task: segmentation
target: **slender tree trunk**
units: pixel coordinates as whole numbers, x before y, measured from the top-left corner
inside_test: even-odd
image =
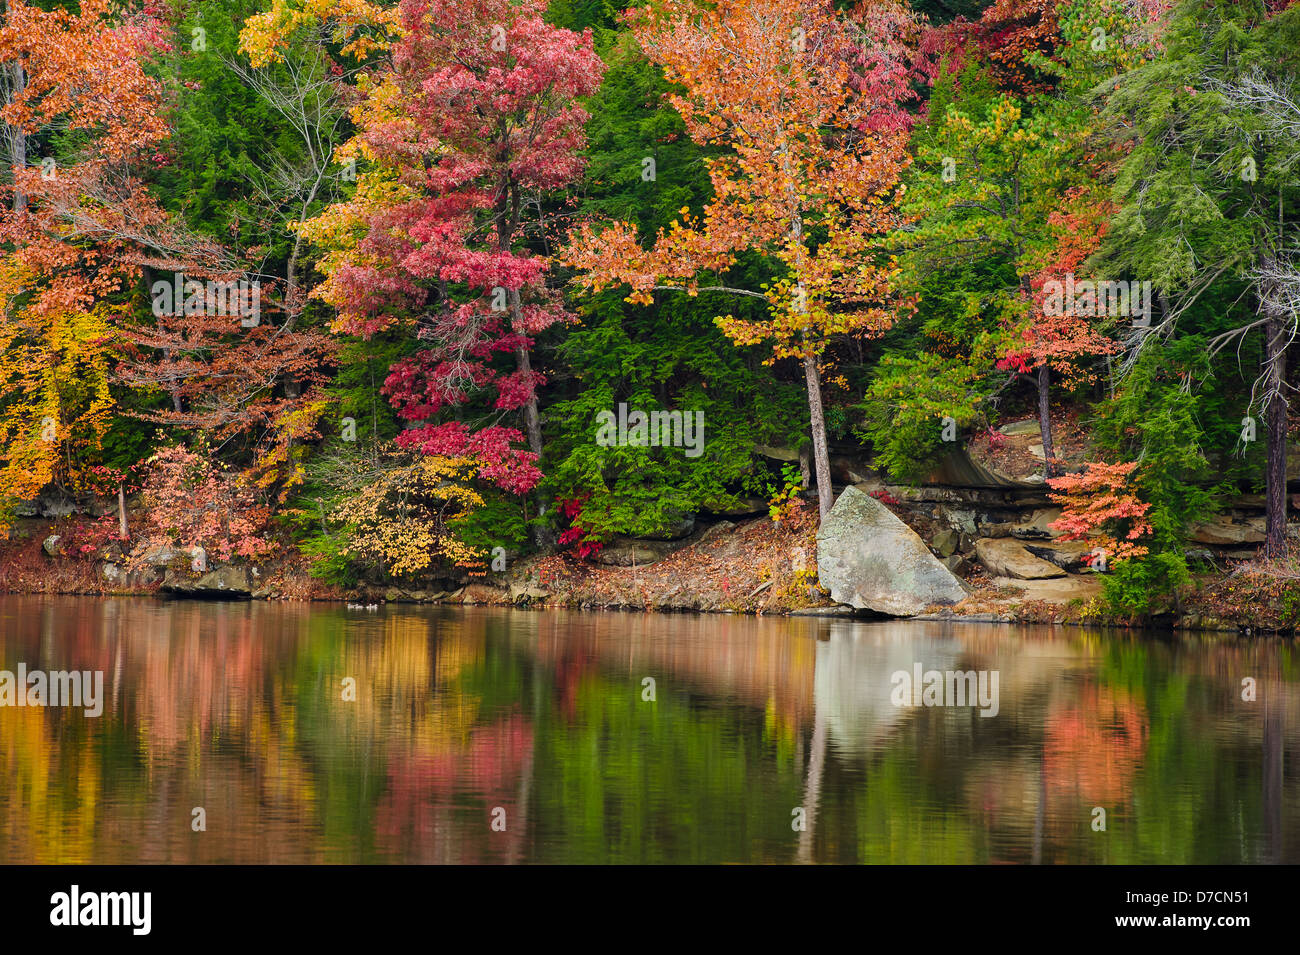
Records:
[[[288,314],[283,330],[286,333],[293,331],[299,313],[298,296],[298,264],[302,239],[300,237],[295,240],[286,268],[286,278],[285,301]],[[298,398],[301,394],[301,385],[292,372],[286,371],[283,376],[285,395],[290,398]]]
[[[529,449],[540,456],[542,449],[542,438],[537,398],[535,390],[523,408],[523,413]],[[516,350],[517,366],[520,372],[526,375],[531,374],[531,362],[528,347],[521,345]],[[521,305],[520,296],[518,290],[510,290],[509,297],[512,319],[520,315]]]
[[[818,493],[820,519],[824,521],[831,510],[833,499],[825,424],[816,355],[810,349],[804,360],[813,447],[814,464]],[[790,201],[791,221],[789,235],[792,242],[799,251],[794,268],[795,282],[793,303],[796,310],[806,319],[808,309],[806,288],[804,282],[806,260],[800,198],[795,185],[796,177],[790,161],[788,148],[783,143],[777,151],[782,157],[782,167],[788,181],[787,193]],[[805,338],[812,331],[805,323]]]
[[[1269,313],[1264,326],[1265,342],[1266,401],[1264,415],[1267,434],[1266,477],[1266,529],[1265,552],[1268,557],[1280,558],[1287,556],[1286,523],[1286,447],[1288,412],[1288,402],[1284,392],[1286,376],[1286,360],[1285,349],[1286,329],[1280,317]]]
[[[813,453],[819,504],[820,519],[824,521],[829,513],[833,504],[833,498],[823,406],[821,398],[819,374],[816,357],[808,354],[804,360],[804,365],[810,414],[810,421],[813,443]]]
[[[119,482],[118,498],[120,538],[124,540],[128,537],[128,530],[125,499],[124,484]]]
[[[499,184],[499,192],[496,204],[497,238],[498,250],[505,255],[510,253],[513,239],[519,226],[520,214],[520,196],[517,186],[508,178]],[[525,427],[530,450],[540,456],[542,451],[542,440],[537,398],[535,390],[523,409]],[[508,307],[513,331],[519,332],[522,307],[521,297],[517,288],[508,290]],[[520,372],[527,374],[531,372],[530,353],[525,345],[516,349],[517,367]],[[502,130],[502,145],[505,149],[505,134]]]
[[[1048,364],[1042,364],[1038,371],[1038,408],[1040,431],[1044,456],[1044,477],[1052,477],[1055,473],[1053,464],[1054,456],[1050,416],[1050,370]]]
[[[519,222],[520,204],[518,191],[508,183],[503,183],[497,207],[498,237],[498,247],[501,252],[508,253]],[[522,409],[527,440],[530,450],[540,458],[543,446],[537,395],[534,390]],[[512,329],[519,332],[522,304],[519,289],[510,289],[507,294]],[[553,543],[553,536],[547,528],[534,524],[531,534],[534,544],[539,547],[547,547]],[[531,361],[528,347],[521,345],[516,349],[517,369],[526,375],[531,373]],[[546,501],[540,490],[535,490],[533,498],[538,510],[539,517],[546,513]]]
[[[181,413],[183,408],[178,381],[174,379],[166,385],[171,396],[174,412]],[[163,350],[165,364],[172,365],[172,354],[171,349],[167,348]]]
[[[8,130],[10,165],[16,169],[26,168],[26,137],[23,129],[19,126],[10,126]],[[25,73],[21,64],[14,61],[5,68],[9,71],[10,101],[14,100],[25,87]],[[27,196],[15,184],[13,200],[13,211],[20,212],[27,208]]]

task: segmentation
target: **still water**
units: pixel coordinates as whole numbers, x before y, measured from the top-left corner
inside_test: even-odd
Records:
[[[1300,679],[1294,642],[1218,636],[1181,639],[1054,628],[926,623],[395,607],[355,612],[331,605],[0,597],[0,671],[102,671],[102,715],[70,707],[0,705],[0,862],[54,863],[719,863],[723,862],[948,863],[1218,863],[1300,861]],[[996,716],[970,706],[895,706],[896,677],[921,670],[998,672]],[[1245,678],[1254,680],[1254,701],[1242,700]]]

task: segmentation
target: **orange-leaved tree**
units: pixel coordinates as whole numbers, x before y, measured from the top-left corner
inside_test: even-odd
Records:
[[[40,9],[17,0],[9,0],[0,34],[0,66],[4,67],[6,99],[0,111],[10,148],[11,174],[0,219],[0,506],[0,529],[13,503],[37,495],[48,483],[73,484],[92,466],[113,405],[109,384],[112,358],[119,343],[118,322],[129,305],[128,292],[140,274],[134,238],[162,219],[133,170],[141,155],[166,136],[160,84],[147,74],[142,64],[162,43],[158,22],[148,15],[115,16],[106,0],[84,0],[77,11]],[[78,142],[76,152],[28,157],[27,140],[57,132]]]
[[[656,6],[628,13],[631,28],[647,56],[682,90],[671,98],[691,137],[716,157],[707,160],[714,195],[697,217],[688,210],[646,248],[632,227],[624,223],[583,225],[563,257],[579,271],[577,283],[592,290],[628,284],[631,302],[650,304],[656,291],[718,291],[767,300],[768,312],[764,321],[719,315],[717,325],[738,345],[772,343],[771,361],[793,357],[803,363],[820,508],[824,518],[833,501],[818,364],[834,335],[876,336],[890,325],[892,259],[871,253],[870,241],[898,224],[892,200],[907,159],[905,103],[911,98],[912,50],[917,24],[904,8],[892,2],[862,3],[850,17],[836,11],[828,0],[722,0],[705,8],[688,0],[666,0]],[[747,250],[772,257],[783,267],[783,275],[762,290],[729,287],[721,277]]]
[[[1110,464],[1092,461],[1082,474],[1070,474],[1048,479],[1048,484],[1053,488],[1052,501],[1062,507],[1062,516],[1049,526],[1067,540],[1090,540],[1096,547],[1089,563],[1101,558],[1103,563],[1118,563],[1146,555],[1149,549],[1143,541],[1152,534],[1153,528],[1148,516],[1150,505],[1142,501],[1130,484],[1138,462]]]

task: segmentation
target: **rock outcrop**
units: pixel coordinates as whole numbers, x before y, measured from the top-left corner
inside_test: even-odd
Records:
[[[991,582],[995,587],[1003,587],[1020,591],[1022,599],[1062,605],[1078,600],[1085,603],[1101,595],[1102,591],[1102,582],[1099,576],[1094,574],[1082,575],[1067,574],[1055,579],[1028,580],[1003,577],[994,578]]]
[[[1221,516],[1211,521],[1195,524],[1190,529],[1190,539],[1197,543],[1221,547],[1239,547],[1243,545],[1257,544],[1265,541],[1264,522],[1262,518],[1240,522],[1235,521],[1225,516]]]
[[[1019,541],[1010,538],[984,539],[975,541],[976,555],[991,577],[1009,577],[1026,580],[1034,580],[1064,577],[1067,572],[1056,564],[1035,556]]]
[[[933,606],[950,606],[963,600],[968,593],[961,581],[933,556],[921,538],[879,501],[852,486],[844,490],[824,522],[817,536],[818,580],[836,602],[893,616],[914,616]]]
[[[206,598],[250,599],[255,588],[247,568],[232,566],[222,566],[197,576],[170,568],[166,572],[161,587],[163,591],[173,595]]]

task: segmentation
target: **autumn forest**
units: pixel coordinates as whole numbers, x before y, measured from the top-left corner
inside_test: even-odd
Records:
[[[223,589],[253,567],[250,593],[359,599],[500,590],[505,601],[646,607],[685,580],[714,588],[672,607],[758,611],[836,604],[906,616],[932,604],[1004,612],[1017,581],[1058,581],[1011,601],[1038,612],[1135,622],[1197,617],[1288,631],[1300,620],[1300,528],[1288,521],[1300,460],[1289,453],[1300,311],[1300,5],[1287,0],[667,0],[626,7],[615,0],[5,0],[0,28],[0,538],[0,590],[144,592],[221,572]],[[863,531],[921,541],[915,560],[937,582],[898,612],[874,579],[833,544]]]

